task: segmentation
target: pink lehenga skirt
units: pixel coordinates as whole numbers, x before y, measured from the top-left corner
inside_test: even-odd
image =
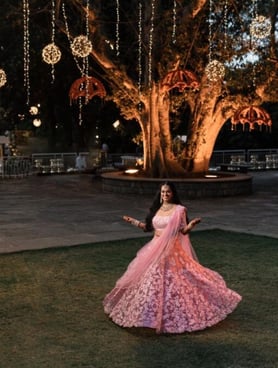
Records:
[[[115,323],[123,327],[146,327],[155,329],[157,333],[178,333],[202,330],[218,323],[234,310],[241,299],[240,295],[227,287],[223,278],[216,272],[204,267],[197,261],[188,235],[184,236],[180,234],[165,239],[165,236],[155,237],[138,252],[136,257],[129,265],[126,271],[118,281],[113,289],[103,300],[104,310]]]

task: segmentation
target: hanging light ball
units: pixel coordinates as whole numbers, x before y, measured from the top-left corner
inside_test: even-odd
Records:
[[[2,69],[0,69],[0,87],[4,86],[6,84],[7,80],[6,74],[4,70]]]
[[[92,44],[88,37],[83,35],[81,35],[73,39],[71,46],[72,54],[75,56],[83,58],[88,56],[91,53],[92,49]]]
[[[39,111],[38,107],[36,106],[31,106],[29,110],[30,114],[33,115],[37,115]]]
[[[61,57],[61,52],[58,46],[57,46],[53,43],[51,43],[49,44],[43,48],[42,53],[42,55],[43,61],[47,63],[47,64],[51,64],[53,65],[60,61]]]
[[[33,125],[36,127],[40,127],[42,123],[40,119],[39,118],[35,118],[33,121]]]
[[[224,64],[215,59],[208,63],[208,64],[205,69],[205,72],[209,81],[216,82],[224,78],[225,74],[225,68]]]
[[[271,31],[271,23],[270,19],[265,17],[266,16],[259,15],[261,16],[256,16],[251,23],[250,28],[250,32],[251,36],[258,39],[262,39],[269,36]]]

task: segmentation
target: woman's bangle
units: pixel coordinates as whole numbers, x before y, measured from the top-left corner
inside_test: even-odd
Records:
[[[135,219],[134,218],[131,222],[131,224],[137,227],[139,227],[140,221]]]

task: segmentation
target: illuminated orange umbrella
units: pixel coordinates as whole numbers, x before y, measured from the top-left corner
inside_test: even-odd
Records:
[[[78,79],[73,82],[70,88],[69,95],[70,101],[76,101],[80,97],[85,97],[85,101],[87,101],[91,99],[95,96],[100,96],[98,97],[104,98],[106,95],[106,91],[102,83],[97,79],[93,77],[89,76],[85,76]]]
[[[167,74],[164,78],[161,83],[164,88],[168,91],[175,88],[178,88],[179,92],[183,92],[186,88],[198,89],[200,84],[197,79],[194,73],[190,71],[186,70],[176,70],[168,73]]]
[[[271,130],[272,122],[270,116],[266,111],[266,110],[261,107],[257,106],[245,106],[236,111],[233,117],[231,118],[232,130],[235,130],[237,124],[241,124],[244,126],[245,124],[249,124],[249,129],[250,131],[254,130],[256,125],[260,126],[260,130],[262,130],[262,126],[264,125]]]

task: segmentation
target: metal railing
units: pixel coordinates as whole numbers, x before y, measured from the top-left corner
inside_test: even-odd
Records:
[[[270,149],[261,149],[239,150],[217,150],[213,152],[210,162],[210,167],[216,167],[222,164],[241,165],[247,164],[250,170],[257,170],[278,169],[278,148],[272,148]]]
[[[12,157],[4,157],[0,159],[0,174],[2,178],[22,178],[31,175],[33,170],[32,169],[32,163],[30,158],[28,157],[18,156]]]
[[[76,166],[76,162],[77,154],[72,152],[70,153],[35,153],[31,156],[33,171],[35,173],[42,173],[42,174],[66,172],[72,170],[73,172]],[[79,152],[86,160],[88,156],[88,152]]]
[[[22,178],[33,174],[40,173],[51,174],[65,172],[76,171],[76,162],[77,155],[74,151],[70,153],[35,153],[28,157],[19,156],[13,157],[4,157],[0,159],[0,177],[5,178]],[[278,169],[278,148],[272,148],[270,149],[231,150],[215,150],[212,155],[210,162],[210,168],[216,168],[222,165],[248,165],[248,170],[259,170]],[[99,150],[93,153],[85,152],[81,152],[87,163],[87,168],[96,167],[118,167],[125,166],[136,161],[139,158],[137,153],[129,153],[105,154]]]

